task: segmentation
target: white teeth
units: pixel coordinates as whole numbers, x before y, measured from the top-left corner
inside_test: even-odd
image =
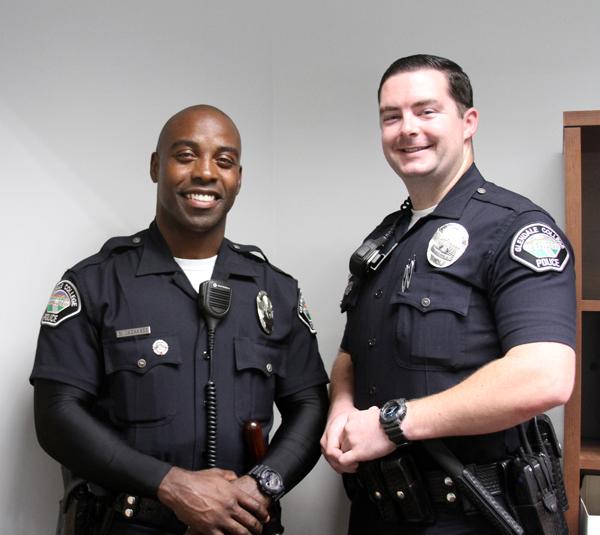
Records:
[[[426,147],[409,147],[411,148],[406,148],[402,149],[404,152],[411,153],[417,152],[424,149]]]
[[[185,195],[187,198],[198,201],[204,201],[206,202],[215,200],[215,196],[212,194],[205,194],[189,193]]]

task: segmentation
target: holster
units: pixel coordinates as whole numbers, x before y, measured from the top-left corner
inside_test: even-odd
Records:
[[[383,458],[359,464],[358,473],[359,480],[371,500],[377,508],[382,519],[387,522],[397,522],[432,523],[435,517],[430,498],[421,475],[412,456],[406,448],[402,448]]]
[[[566,497],[560,464],[560,449],[550,420],[545,414],[534,418],[526,424],[519,425],[519,433],[521,441],[521,447],[517,455],[503,465],[508,492],[509,504],[529,535],[568,535],[568,529],[563,514],[567,507]]]
[[[61,500],[56,535],[107,535],[112,525],[114,511],[111,505],[112,498],[107,495],[92,492],[88,483],[83,480],[72,475],[68,470],[63,467],[63,478],[65,490],[64,496]]]

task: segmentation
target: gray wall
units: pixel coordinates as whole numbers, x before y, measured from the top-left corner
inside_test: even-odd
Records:
[[[537,0],[481,1],[275,1],[232,2],[124,0],[120,2],[0,0],[0,151],[3,306],[0,310],[2,354],[0,440],[0,533],[15,534],[51,534],[60,492],[59,468],[37,445],[32,422],[32,388],[26,383],[32,363],[39,320],[50,291],[66,267],[97,250],[108,236],[131,233],[147,225],[153,214],[155,191],[148,175],[149,156],[161,124],[173,112],[192,103],[207,102],[223,108],[238,122],[244,141],[244,187],[229,221],[228,236],[237,241],[260,244],[273,262],[299,277],[320,334],[321,351],[329,368],[344,325],[337,307],[345,284],[348,256],[368,230],[402,202],[406,191],[384,161],[380,151],[375,92],[380,74],[396,57],[419,52],[437,53],[457,60],[471,76],[482,118],[476,141],[476,159],[485,176],[535,199],[564,223],[561,132],[562,110],[599,108],[600,71],[598,67],[600,3]],[[322,462],[284,501],[289,534],[343,534],[347,508],[337,477]]]

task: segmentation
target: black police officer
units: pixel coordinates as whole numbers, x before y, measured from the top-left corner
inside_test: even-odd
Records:
[[[170,118],[162,129],[149,171],[157,187],[156,219],[149,228],[132,236],[109,239],[100,252],[69,269],[55,287],[42,320],[32,380],[35,387],[35,423],[41,446],[65,467],[66,489],[63,511],[76,510],[70,519],[63,515],[62,532],[126,534],[191,533],[214,534],[260,533],[269,516],[268,507],[306,475],[316,462],[327,408],[326,375],[319,355],[313,325],[295,280],[268,263],[257,247],[235,244],[224,238],[226,218],[241,187],[241,136],[231,119],[213,106],[201,105],[185,109]],[[230,309],[215,329],[213,358],[209,360],[205,315],[198,305],[198,286],[204,279],[216,279],[231,290]],[[264,458],[252,459],[244,442],[243,427],[250,421],[263,425],[260,440],[265,440],[273,422],[273,401],[282,413],[282,421]],[[211,368],[217,393],[217,421],[206,412],[205,388]],[[216,431],[216,468],[207,469],[206,440],[207,425]]]
[[[573,263],[570,245],[551,217],[531,201],[486,181],[474,165],[472,139],[478,126],[478,111],[473,107],[471,86],[468,77],[456,63],[436,56],[418,55],[396,60],[383,75],[379,89],[379,109],[383,151],[390,166],[402,178],[410,197],[401,210],[386,217],[351,262],[352,275],[341,306],[347,314],[346,328],[331,376],[331,409],[321,444],[329,464],[340,473],[355,472],[361,462],[387,456],[403,443],[440,437],[463,464],[498,463],[519,445],[514,426],[550,408],[567,402],[574,379],[575,303]],[[435,481],[429,474],[440,467],[416,445],[408,449],[415,460],[438,520],[433,523],[396,523],[383,520],[360,487],[354,495],[349,534],[433,533],[492,533],[492,528],[480,514],[466,515],[450,478]]]

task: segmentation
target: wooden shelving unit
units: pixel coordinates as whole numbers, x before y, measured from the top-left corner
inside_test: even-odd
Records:
[[[589,473],[600,473],[600,111],[563,112],[563,129],[566,203],[566,232],[574,248],[575,256],[577,307],[577,366],[574,392],[565,407],[564,446],[564,476],[570,508],[567,514],[570,535],[579,534],[579,493],[581,477]]]

